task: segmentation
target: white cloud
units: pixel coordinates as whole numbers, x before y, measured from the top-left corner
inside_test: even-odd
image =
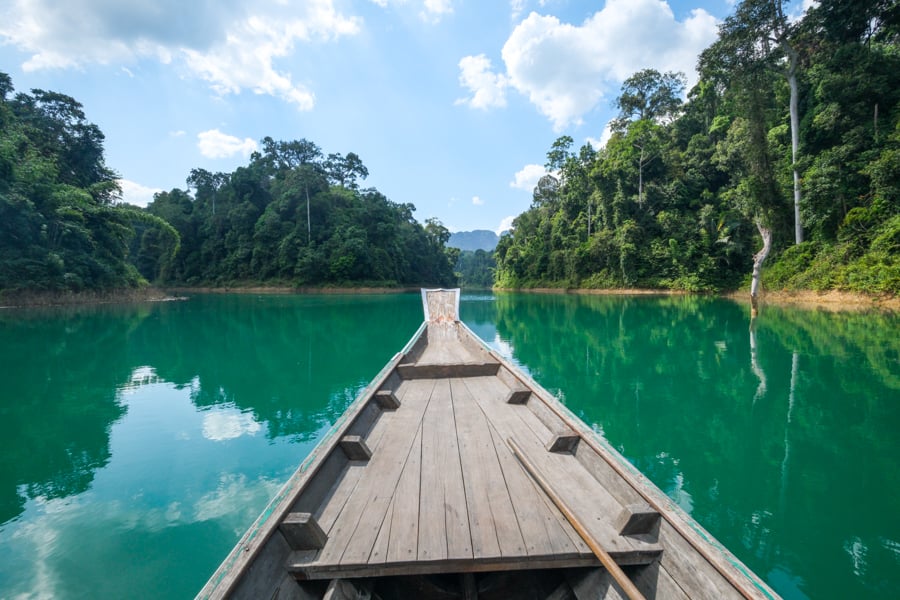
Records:
[[[612,135],[611,122],[608,122],[604,128],[599,139],[588,137],[587,136],[586,140],[595,150],[599,150],[605,147],[611,136]]]
[[[193,508],[192,522],[214,521],[233,523],[238,536],[246,529],[247,518],[251,520],[258,514],[258,507],[265,506],[267,500],[275,495],[282,484],[260,476],[257,480],[248,480],[244,474],[224,473],[220,475],[218,486],[198,499]]]
[[[461,59],[458,64],[460,70],[459,81],[461,85],[469,89],[472,93],[471,97],[458,99],[455,104],[465,104],[473,108],[484,109],[507,106],[505,94],[508,82],[505,76],[491,72],[491,61],[483,54],[476,56],[467,56]]]
[[[206,51],[184,49],[185,62],[192,71],[208,82],[217,93],[224,95],[250,89],[255,93],[276,96],[296,105],[299,110],[311,110],[315,103],[314,94],[304,86],[293,81],[291,74],[277,71],[274,67],[274,60],[292,55],[296,41],[308,42],[328,39],[342,35],[351,35],[359,32],[359,21],[355,18],[349,19],[335,13],[330,1],[313,1],[306,18],[286,18],[282,16],[253,16],[230,29],[224,42]]]
[[[478,196],[474,196],[472,199],[472,204],[476,206],[480,206],[484,205],[484,200],[482,199]]]
[[[207,439],[214,441],[220,441],[236,438],[246,434],[252,436],[261,430],[261,425],[253,419],[252,415],[232,409],[212,410],[205,414],[203,420],[203,436]]]
[[[164,190],[150,187],[125,179],[120,179],[119,183],[122,189],[122,201],[137,206],[146,207],[153,199],[153,195]]]
[[[208,158],[225,158],[240,153],[247,156],[258,148],[257,142],[249,138],[242,140],[236,137],[221,132],[217,129],[212,129],[198,134],[198,147],[202,155]]]
[[[528,164],[514,175],[514,180],[510,183],[510,187],[523,190],[532,193],[541,177],[547,174],[546,167],[536,164]]]
[[[5,10],[0,9],[0,43],[8,43],[31,56],[22,66],[25,71],[53,68],[77,68],[92,64],[122,64],[144,59],[154,59],[166,64],[177,60],[193,75],[205,80],[219,94],[239,93],[244,90],[279,97],[303,110],[311,109],[315,101],[312,92],[293,81],[292,73],[275,70],[274,61],[293,55],[297,43],[312,44],[359,33],[361,20],[357,17],[343,15],[336,10],[332,0],[308,0],[302,3],[288,3],[281,0],[260,0],[247,7],[237,0],[224,0],[220,2],[183,2],[179,0],[112,2],[101,0],[72,0],[62,3],[51,0],[13,0]]]
[[[454,0],[418,0],[414,1],[406,0],[369,0],[373,3],[382,8],[386,8],[390,5],[411,5],[419,10],[418,14],[421,20],[431,24],[436,24],[445,16],[452,14],[454,10],[453,6]]]
[[[182,130],[177,130],[173,131],[170,131],[169,134],[172,137],[182,137],[186,135],[186,131]]]
[[[420,14],[423,20],[434,23],[438,22],[445,16],[453,13],[452,0],[424,0],[424,9]]]
[[[654,68],[660,71],[680,71],[686,74],[690,85],[696,81],[695,65],[698,54],[716,38],[718,25],[714,17],[702,9],[695,9],[684,21],[677,21],[668,3],[662,0],[607,0],[605,7],[579,25],[564,23],[554,16],[546,16],[533,12],[517,25],[501,49],[506,73],[477,72],[481,80],[489,82],[491,76],[524,95],[550,120],[558,131],[572,124],[580,124],[583,116],[597,105],[608,94],[617,91],[619,84],[632,74],[644,68]],[[465,86],[467,82],[461,74],[461,81]]]
[[[497,235],[501,234],[505,231],[512,229],[513,222],[516,217],[514,216],[508,216],[503,218],[496,231]]]

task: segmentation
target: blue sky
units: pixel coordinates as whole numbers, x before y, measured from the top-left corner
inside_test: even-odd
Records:
[[[83,103],[87,117],[106,133],[106,163],[122,176],[125,200],[144,206],[159,189],[183,188],[192,167],[229,172],[244,164],[263,136],[278,140],[309,139],[326,153],[357,153],[371,174],[361,185],[376,187],[394,202],[414,203],[418,221],[437,216],[450,230],[501,229],[528,207],[550,145],[561,135],[571,135],[577,146],[601,142],[623,80],[642,68],[683,71],[692,85],[697,54],[715,39],[717,23],[734,9],[728,0],[307,0],[300,2],[277,0],[0,0],[0,70],[9,73],[18,92],[38,88],[66,93]]]

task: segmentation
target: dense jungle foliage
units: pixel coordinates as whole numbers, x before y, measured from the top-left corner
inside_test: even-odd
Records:
[[[249,164],[230,173],[214,173],[201,169],[192,170],[186,182],[194,192],[177,189],[157,194],[146,211],[170,223],[180,235],[181,247],[177,254],[170,253],[171,242],[150,226],[138,231],[131,250],[141,274],[151,281],[222,285],[238,282],[280,283],[287,285],[453,285],[456,280],[453,270],[457,251],[444,247],[451,233],[437,220],[427,219],[424,227],[413,218],[414,205],[393,203],[374,188],[360,189],[358,184],[369,172],[355,153],[324,155],[317,145],[307,140],[284,142],[266,138],[262,141],[262,152],[252,153]]]
[[[116,172],[105,165],[102,132],[86,119],[80,103],[65,95],[41,90],[15,94],[10,77],[0,72],[0,292],[102,290],[137,287],[145,283],[200,285],[268,284],[287,285],[453,285],[459,272],[464,285],[508,287],[653,287],[708,291],[737,288],[770,257],[762,276],[768,289],[838,289],[868,293],[900,294],[900,5],[894,0],[832,0],[820,3],[795,22],[784,14],[784,0],[743,0],[721,26],[718,40],[699,56],[699,82],[686,94],[684,75],[645,69],[624,81],[608,143],[598,151],[588,144],[574,152],[572,137],[559,137],[546,155],[548,173],[535,188],[531,207],[516,219],[512,231],[501,238],[493,257],[445,247],[450,234],[439,221],[416,222],[413,205],[393,203],[376,189],[359,187],[369,173],[356,153],[325,155],[314,142],[265,139],[246,165],[228,174],[191,169],[186,188],[160,192],[146,209],[121,204]]]
[[[587,144],[575,153],[571,136],[559,137],[548,152],[547,171],[536,187],[531,208],[519,216],[497,247],[497,284],[501,287],[656,287],[703,291],[736,288],[747,280],[763,239],[769,236],[773,250],[762,280],[769,289],[839,289],[870,293],[900,294],[900,5],[894,0],[833,0],[821,3],[796,22],[787,18],[782,0],[743,0],[720,27],[719,39],[699,56],[699,81],[681,101],[686,83],[683,74],[641,70],[626,81],[616,102],[619,113],[605,147],[598,151]]]
[[[482,249],[475,250],[461,250],[456,265],[456,272],[460,286],[465,288],[488,289],[493,287],[495,277],[496,263],[493,253]]]
[[[157,194],[147,209],[117,203],[121,195],[117,174],[104,163],[103,132],[86,119],[81,105],[70,96],[41,90],[14,94],[10,77],[0,72],[0,293],[94,291],[137,287],[147,282],[210,285],[255,282],[289,285],[452,285],[456,280],[453,270],[458,251],[444,247],[451,234],[438,220],[428,220],[423,228],[413,217],[414,205],[393,203],[375,189],[359,189],[358,181],[369,173],[357,155],[324,154],[315,144],[306,140],[282,142],[264,138],[261,153],[253,153],[247,166],[226,174],[194,169],[186,181],[194,193],[178,189]]]
[[[142,278],[127,260],[127,244],[133,233],[133,223],[142,219],[164,228],[164,223],[138,210],[113,206],[119,191],[116,174],[105,165],[103,154],[104,136],[97,126],[87,121],[79,103],[66,95],[40,90],[12,96],[13,86],[8,74],[0,73],[0,290],[78,290],[136,286]]]

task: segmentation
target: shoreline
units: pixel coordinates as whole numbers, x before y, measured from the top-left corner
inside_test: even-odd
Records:
[[[0,295],[0,309],[100,305],[105,304],[177,301],[189,299],[183,294],[265,294],[280,295],[297,294],[312,295],[325,294],[346,295],[385,294],[419,292],[420,287],[321,287],[259,286],[234,287],[228,286],[219,287],[207,286],[164,286],[133,289],[124,289],[100,291],[65,292],[27,291],[10,293],[6,296]]]
[[[887,312],[900,312],[900,296],[879,297],[835,290],[819,291],[810,290],[788,291],[767,291],[763,290],[759,299],[762,306],[767,304],[775,306],[796,306],[808,309],[818,309],[833,312],[845,311],[856,312],[871,310]],[[749,291],[735,291],[710,294],[697,294],[681,290],[651,289],[644,288],[610,289],[576,288],[541,288],[511,289],[505,288],[493,290],[503,292],[550,294],[600,295],[615,296],[682,296],[697,295],[728,299],[743,304],[750,304]]]
[[[20,308],[110,304],[186,300],[185,294],[351,295],[415,293],[422,287],[375,287],[371,286],[351,287],[227,286],[220,287],[208,286],[167,286],[102,292],[23,292],[0,299],[0,308]],[[790,306],[834,312],[848,311],[857,312],[872,310],[887,312],[900,312],[900,296],[879,297],[833,290],[820,292],[811,290],[791,291],[764,291],[760,296],[761,305]],[[576,288],[543,288],[522,289],[496,288],[488,291],[518,293],[623,296],[689,296],[693,293],[679,290],[636,288],[608,289]],[[749,304],[749,293],[745,291],[733,291],[716,294],[698,294],[728,299],[743,304]]]
[[[869,310],[875,310],[885,312],[900,312],[900,296],[893,296],[879,297],[837,290],[817,291],[811,290],[783,291],[763,291],[760,297],[761,304],[767,304],[779,306],[796,306],[809,309],[818,309],[833,312],[845,311],[852,312],[859,312]],[[749,292],[732,292],[721,296],[749,304]]]
[[[260,294],[285,295],[289,294],[320,295],[330,294],[339,295],[388,294],[418,292],[422,287],[373,287],[369,286],[353,287],[298,287],[280,286],[214,287],[208,286],[186,287],[173,286],[162,288],[167,292],[174,294],[196,293],[209,294]]]
[[[151,287],[146,288],[110,290],[104,291],[61,292],[34,291],[17,292],[6,295],[0,295],[0,309],[19,308],[29,308],[100,305],[105,304],[126,304],[146,302],[157,302],[181,300],[186,298],[173,296],[165,291]]]

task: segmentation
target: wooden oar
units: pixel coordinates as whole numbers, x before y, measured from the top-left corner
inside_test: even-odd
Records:
[[[539,485],[565,517],[575,530],[582,538],[618,584],[631,600],[646,600],[644,596],[613,559],[588,532],[582,523],[565,502],[554,490],[533,464],[527,458],[512,438],[508,438],[507,442],[512,451],[530,475]]]

